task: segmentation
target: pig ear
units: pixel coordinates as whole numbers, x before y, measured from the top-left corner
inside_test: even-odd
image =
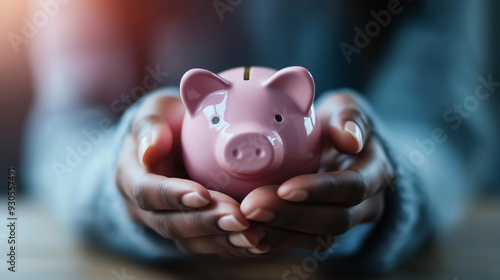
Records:
[[[279,90],[290,97],[299,107],[303,113],[307,114],[309,111],[314,99],[314,94],[315,90],[314,81],[308,70],[302,67],[296,66],[285,68],[277,72],[262,84],[266,87]]]
[[[229,82],[218,75],[210,71],[202,69],[191,69],[183,75],[180,85],[181,98],[190,115],[193,116],[203,100],[211,93],[228,89],[230,86]]]

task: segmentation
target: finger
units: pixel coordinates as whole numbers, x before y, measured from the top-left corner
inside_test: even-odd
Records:
[[[256,247],[261,239],[259,233],[255,227],[251,227],[243,232],[233,233],[229,235],[226,234],[222,235],[216,235],[197,237],[186,239],[177,240],[176,243],[180,249],[188,253],[197,254],[223,254],[229,252],[233,255],[246,256],[250,256],[256,253],[263,253],[268,250],[268,247],[261,245],[259,250]],[[246,249],[252,250],[250,252]]]
[[[330,248],[333,244],[336,238],[333,235],[323,236],[288,230],[269,226],[259,223],[258,226],[260,231],[263,232],[263,238],[259,244],[264,245],[275,247],[279,247],[291,249],[302,249],[320,251],[324,251]]]
[[[295,203],[282,200],[276,194],[276,186],[267,186],[256,189],[245,198],[241,205],[241,210],[247,219],[260,222],[264,222],[269,225],[275,227],[295,231],[319,235],[326,235],[331,234],[336,235],[343,234],[354,226],[369,219],[372,215],[370,211],[379,214],[383,209],[383,201],[381,202],[378,197],[368,199],[356,206],[352,207],[345,207],[328,204],[317,204]]]
[[[360,203],[375,193],[378,188],[370,187],[367,181],[360,172],[349,170],[343,171],[335,171],[326,173],[310,174],[298,176],[286,181],[278,190],[278,195],[285,200],[297,202],[322,202],[335,203],[347,206],[353,206]]]
[[[278,195],[285,200],[297,202],[301,201],[310,202],[320,202],[335,203],[348,206],[356,205],[388,186],[392,179],[392,168],[378,140],[374,138],[369,140],[363,152],[359,154],[347,170],[303,175],[295,177],[282,184],[278,190]]]
[[[169,154],[173,145],[176,149],[180,144],[180,133],[185,110],[180,98],[171,95],[176,94],[169,89],[160,89],[150,94],[139,108],[132,126],[132,134],[138,146],[138,151],[139,161],[145,165],[150,167]]]
[[[142,210],[173,210],[191,208],[198,208],[203,207],[209,204],[211,197],[210,193],[203,186],[196,182],[191,180],[176,178],[169,178],[150,173],[147,173],[140,177],[129,192],[129,196]]]
[[[212,200],[208,206],[200,210],[178,211],[140,211],[138,214],[139,218],[147,226],[151,228],[165,238],[175,240],[204,236],[226,234],[229,232],[239,232],[247,229],[250,225],[249,221],[241,214],[238,203],[228,197],[223,199],[224,194],[216,195],[212,194]]]
[[[370,128],[367,118],[354,98],[350,94],[344,93],[336,93],[321,106],[320,115],[320,119],[322,122],[322,127],[336,149],[340,152],[346,154],[352,154],[360,152],[363,148],[365,141],[369,138]]]
[[[125,139],[123,148],[124,152],[120,155],[119,163],[117,166],[116,179],[116,183],[123,196],[143,210],[170,210],[202,207],[208,204],[211,197],[209,192],[202,185],[190,180],[175,178],[170,178],[150,173],[148,173],[143,166],[139,164],[137,159],[132,152],[134,148],[134,142],[131,136]]]
[[[208,236],[188,239],[176,240],[176,244],[178,248],[187,253],[194,254],[219,254],[228,257],[251,257],[256,256],[251,253],[245,248],[239,248],[234,246],[229,243],[227,235],[212,235]]]
[[[384,212],[385,208],[385,200],[384,191],[377,192],[377,194],[355,209],[357,211],[356,215],[360,216],[359,223],[368,223],[378,221],[382,216]]]
[[[160,160],[165,158],[171,151],[173,144],[173,134],[166,120],[156,115],[149,115],[135,122],[132,128],[132,134],[136,140],[138,147],[138,158],[140,163],[147,166],[152,166],[160,161]]]

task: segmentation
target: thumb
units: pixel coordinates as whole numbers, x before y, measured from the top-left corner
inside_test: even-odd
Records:
[[[132,131],[137,144],[138,158],[140,163],[146,166],[151,167],[169,155],[172,149],[173,143],[173,136],[172,131],[167,121],[158,116],[147,116],[137,122]]]
[[[328,135],[333,145],[340,153],[349,154],[353,154],[358,153],[362,150],[364,145],[370,134],[370,126],[366,117],[359,105],[351,95],[344,93],[334,94],[329,105],[330,118],[328,119],[327,130]]]

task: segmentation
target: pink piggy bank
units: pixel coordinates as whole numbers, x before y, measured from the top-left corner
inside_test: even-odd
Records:
[[[207,188],[222,192],[240,201],[250,192],[259,186],[282,183],[292,177],[303,174],[318,172],[322,145],[321,128],[315,113],[313,104],[314,94],[314,80],[307,69],[295,66],[277,70],[261,67],[240,67],[224,71],[218,74],[202,69],[192,69],[183,75],[180,87],[181,97],[186,109],[182,130],[182,144],[184,164],[190,177]]]

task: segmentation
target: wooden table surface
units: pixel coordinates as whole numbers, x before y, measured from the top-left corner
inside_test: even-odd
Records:
[[[168,279],[282,279],[282,274],[292,266],[303,262],[300,256],[290,256],[279,258],[259,258],[243,262],[239,262],[213,257],[208,257],[196,262],[190,262],[174,266],[138,263],[132,260],[108,254],[81,244],[70,234],[58,228],[42,208],[31,201],[21,200],[18,207],[18,234],[17,273],[7,272],[6,260],[7,236],[6,227],[2,226],[0,233],[0,250],[2,257],[0,268],[0,280],[21,279],[37,280],[46,279],[56,280],[60,279],[145,280]],[[479,279],[483,280],[500,279],[500,197],[488,197],[478,200],[453,231],[444,238],[424,248],[394,272],[387,276],[367,279],[427,279],[446,280]],[[319,269],[310,274],[308,279],[332,279],[324,270]],[[1,200],[0,209],[6,209],[5,199]],[[0,217],[3,221],[7,221],[3,212]]]

